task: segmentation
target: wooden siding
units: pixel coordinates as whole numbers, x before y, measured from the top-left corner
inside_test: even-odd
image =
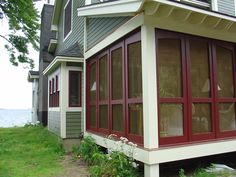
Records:
[[[61,127],[60,124],[61,126],[60,115],[60,111],[48,111],[48,127],[49,131],[53,132],[54,133],[59,136],[60,136],[61,131]]]
[[[81,129],[81,112],[66,112],[66,137],[69,138],[78,138],[81,132],[82,132]]]
[[[63,3],[61,10],[60,19],[58,27],[59,28],[58,33],[58,46],[56,50],[56,55],[61,52],[68,48],[72,45],[78,42],[81,47],[83,46],[84,40],[84,18],[82,17],[78,17],[77,10],[78,7],[84,6],[85,2],[85,0],[81,0],[77,1],[73,0],[72,5],[72,16],[73,20],[72,25],[72,30],[71,34],[67,37],[65,41],[62,40],[64,40],[63,29],[63,18],[64,8],[67,2],[67,0],[64,0]]]
[[[113,31],[123,24],[128,21],[131,17],[110,17],[105,18],[94,18],[88,19],[87,24],[87,46],[88,50],[90,48],[103,39]]]
[[[218,0],[218,11],[222,13],[235,16],[235,9],[234,0]]]

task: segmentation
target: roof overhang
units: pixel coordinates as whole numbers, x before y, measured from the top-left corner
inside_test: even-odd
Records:
[[[78,16],[85,17],[92,17],[107,16],[105,17],[114,16],[132,16],[136,14],[142,7],[143,4],[145,0],[117,0],[119,1],[106,2],[97,4],[93,4],[88,6],[83,6],[85,7],[78,8]]]
[[[236,42],[236,18],[232,16],[225,15],[220,13],[199,8],[180,3],[178,2],[162,0],[150,0],[144,4],[143,10],[144,8],[145,20],[144,18],[145,23],[149,23],[150,25],[164,29],[172,30],[187,33],[216,39],[233,42]]]
[[[43,75],[48,75],[54,71],[58,66],[60,66],[61,63],[66,62],[78,63],[82,63],[84,62],[84,58],[72,57],[60,56],[56,56],[54,59],[47,67],[43,72]]]
[[[50,39],[49,45],[48,48],[48,52],[50,53],[54,53],[56,49],[58,42],[58,40],[56,39]]]
[[[33,74],[30,70],[28,73],[28,80],[29,82],[33,82],[35,78],[36,79],[39,79],[39,74]]]
[[[57,30],[57,26],[59,22],[61,9],[62,4],[63,0],[55,0],[54,4],[54,8],[53,13],[51,25],[52,26],[51,29],[52,31],[56,31]]]

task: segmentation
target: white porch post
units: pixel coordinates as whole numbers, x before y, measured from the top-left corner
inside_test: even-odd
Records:
[[[157,95],[156,62],[156,56],[155,33],[155,28],[151,26],[147,25],[143,25],[141,28],[142,53],[142,74],[143,96],[143,115],[144,137],[144,147],[148,149],[158,148],[158,124]],[[145,163],[145,177],[159,177],[159,164],[151,165]]]
[[[66,65],[66,64],[64,61],[61,65],[60,80],[60,110],[61,126],[61,138],[66,138],[66,111],[67,95],[67,89],[68,85],[66,84],[67,82]]]
[[[213,11],[218,11],[218,0],[212,0],[211,3],[211,7]]]
[[[144,147],[149,149],[158,148],[158,131],[157,110],[157,93],[156,72],[156,57],[155,36],[155,28],[150,26],[144,25],[143,25],[141,29],[142,52],[142,75],[143,97],[143,115],[144,137]]]
[[[159,177],[159,164],[151,165],[149,165],[145,164],[145,169],[144,170],[145,172],[144,173],[145,177]]]

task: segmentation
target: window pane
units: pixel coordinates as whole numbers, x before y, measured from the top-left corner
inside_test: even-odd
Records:
[[[178,136],[182,136],[183,134],[183,105],[181,104],[175,104],[163,103],[165,104],[160,104],[160,137],[165,137]]]
[[[141,98],[142,96],[142,74],[141,55],[141,42],[138,42],[128,45],[128,92],[129,98]]]
[[[71,30],[71,13],[72,5],[71,7],[72,3],[72,0],[70,0],[65,9],[64,20],[64,37],[68,36],[67,35]]]
[[[108,127],[108,106],[107,105],[103,105],[98,108],[100,108],[99,111],[100,120],[99,125],[100,123],[99,127],[102,128],[103,128],[107,129]]]
[[[142,104],[129,104],[129,133],[137,135],[143,135],[143,109]]]
[[[90,67],[90,101],[95,101],[96,99],[96,63],[93,63]]]
[[[113,105],[112,108],[112,130],[117,131],[121,131],[119,132],[123,131],[124,127],[123,126],[123,110],[122,105]]]
[[[198,98],[199,97],[210,97],[210,88],[211,90],[210,83],[209,69],[208,50],[208,44],[207,42],[199,41],[190,41],[190,58],[191,66],[190,70],[191,72],[192,92],[192,97]]]
[[[217,46],[216,48],[217,62],[217,70],[218,84],[217,86],[219,97],[233,97],[234,95],[233,76],[233,65],[232,54],[231,50],[229,50],[225,48]]]
[[[90,106],[90,126],[92,127],[96,127],[96,106]]]
[[[70,83],[69,84],[70,88],[69,89],[69,105],[72,106],[79,106],[80,102],[80,72],[73,71],[69,73],[70,78],[69,79]]]
[[[160,96],[163,97],[181,97],[182,95],[182,75],[181,77],[182,72],[181,63],[181,41],[177,39],[159,39],[158,42],[158,49],[159,69],[159,82]]]
[[[108,74],[107,55],[106,55],[100,59],[99,62],[99,94],[100,100],[106,100],[108,97]]]
[[[204,133],[211,132],[212,130],[211,113],[211,105],[209,104],[202,104],[196,103],[198,104],[192,104],[192,132],[195,133]]]
[[[122,91],[123,86],[122,81],[123,81],[122,74],[122,48],[120,48],[113,51],[112,50],[111,58],[112,66],[111,70],[112,74],[112,99],[115,100],[122,99],[123,92]]]
[[[219,104],[220,120],[220,129],[221,131],[225,131],[236,130],[235,112],[235,103],[222,103],[220,104]]]

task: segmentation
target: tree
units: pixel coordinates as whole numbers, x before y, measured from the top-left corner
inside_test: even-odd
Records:
[[[39,25],[38,21],[39,17],[38,13],[34,5],[32,0],[0,0],[0,12],[3,16],[3,18],[7,18],[9,26],[9,34],[5,35],[0,34],[0,37],[7,41],[5,47],[8,51],[10,59],[10,61],[13,65],[18,66],[20,62],[30,66],[31,69],[34,68],[34,63],[32,59],[28,57],[29,52],[28,47],[31,44],[34,49],[38,51],[39,38],[37,32]]]

